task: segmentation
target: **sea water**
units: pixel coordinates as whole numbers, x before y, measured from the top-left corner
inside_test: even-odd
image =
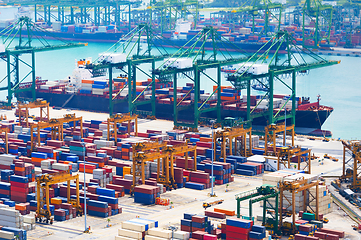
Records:
[[[333,56],[322,56],[326,59],[331,60],[341,60],[340,64],[322,68],[310,70],[307,75],[301,75],[297,77],[296,95],[300,97],[305,96],[310,97],[311,102],[317,101],[317,95],[321,96],[321,104],[334,107],[334,111],[322,126],[322,129],[331,130],[334,138],[351,139],[361,139],[361,90],[361,58],[355,57]],[[75,66],[75,61],[81,59],[92,57],[94,61],[98,56],[98,54],[107,51],[114,43],[91,43],[86,47],[82,47],[37,53],[35,62],[36,70],[36,76],[40,76],[44,79],[53,80],[64,79],[71,74]],[[16,8],[0,8],[0,19],[8,19],[12,18]],[[275,81],[275,93],[284,94],[290,94],[290,91],[283,85],[281,81]],[[202,79],[201,88],[211,93],[214,83],[208,79]],[[6,65],[4,61],[0,61],[0,80],[6,76]],[[20,70],[21,76],[25,76],[31,70],[24,64],[20,64]],[[21,58],[26,62],[31,63],[31,56],[25,53]],[[206,72],[216,80],[216,73],[214,69],[211,69]],[[7,93],[6,91],[0,91],[0,100],[5,100]],[[190,80],[180,79],[177,86],[183,86]],[[47,44],[59,44],[62,42],[51,40],[47,40]],[[225,79],[222,73],[222,85],[231,85]],[[139,81],[148,77],[138,72]],[[281,79],[291,87],[291,79]],[[149,69],[149,64],[142,65],[145,69]],[[251,94],[262,94],[256,91]],[[0,83],[0,87],[4,86],[4,83]],[[39,45],[35,40],[34,45]],[[159,61],[155,66],[160,66]]]

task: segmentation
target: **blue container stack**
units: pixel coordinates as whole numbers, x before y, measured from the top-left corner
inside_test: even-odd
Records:
[[[257,166],[255,166],[244,164],[240,163],[242,164],[237,164],[236,174],[244,175],[249,176],[253,176],[257,174]]]
[[[251,231],[249,233],[249,238],[256,239],[261,239],[265,238],[266,234],[266,230],[265,226],[263,226],[253,225]]]
[[[109,216],[108,209],[108,203],[106,202],[100,201],[90,200],[87,202],[87,206],[88,214],[92,216],[102,217],[104,218]]]
[[[10,176],[13,175],[14,175],[14,171],[12,170],[1,170],[1,181],[4,182],[10,182]]]
[[[14,236],[18,236],[18,239],[21,240],[26,240],[27,238],[27,234],[26,230],[16,228],[8,227],[2,227],[1,229],[2,231],[13,232],[14,234]]]
[[[11,187],[10,183],[0,182],[0,198],[6,198],[10,199],[10,187]]]

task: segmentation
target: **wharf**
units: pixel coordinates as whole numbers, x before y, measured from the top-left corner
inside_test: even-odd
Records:
[[[319,50],[316,52],[318,55],[341,56],[361,57],[361,49],[357,48],[343,48],[335,47],[331,49],[333,50]]]
[[[171,199],[173,208],[158,205],[152,206],[147,206],[135,203],[132,198],[127,195],[119,199],[119,204],[123,209],[123,213],[109,217],[112,226],[108,228],[104,227],[108,224],[107,218],[99,218],[91,216],[87,216],[87,223],[91,228],[91,234],[84,234],[84,217],[79,217],[63,222],[56,222],[52,225],[48,225],[38,224],[36,230],[28,232],[28,239],[47,239],[51,240],[64,239],[92,239],[113,240],[122,221],[131,219],[138,216],[144,218],[151,219],[159,221],[159,227],[163,228],[171,225],[180,227],[180,221],[183,217],[183,213],[205,214],[202,203],[216,198],[209,198],[210,189],[200,191],[184,188],[162,194],[162,197]],[[341,175],[342,169],[342,161],[343,147],[340,141],[331,140],[327,143],[320,140],[311,140],[304,136],[295,136],[295,145],[310,148],[315,155],[320,157],[320,160],[312,160],[312,174],[327,176],[337,176]],[[214,190],[217,195],[217,199],[225,199],[221,207],[230,210],[236,210],[235,194],[245,191],[250,190],[262,185],[262,175],[249,177],[233,174],[235,181],[229,184],[229,191],[225,192],[225,185],[215,186]],[[331,229],[344,230],[346,234],[346,239],[359,239],[358,233],[352,230],[351,224],[355,224],[333,203],[333,212],[325,216],[330,220],[326,227]],[[61,117],[65,114],[74,113],[78,116],[82,116],[84,120],[106,120],[109,114],[70,110],[58,110],[50,109],[50,117],[53,118]],[[173,122],[164,120],[154,120],[138,119],[138,126],[139,132],[144,132],[148,129],[162,130],[164,132],[173,129]],[[15,119],[14,110],[0,110],[0,114],[6,115],[8,119]],[[339,159],[338,163],[321,157],[326,153]],[[254,216],[262,214],[262,208],[256,204],[254,206]],[[205,133],[211,133],[211,128],[200,128],[200,132]],[[215,226],[225,220],[217,220],[211,219]],[[243,207],[240,212],[247,216],[249,211]],[[29,114],[38,115],[38,110],[32,109]],[[80,180],[84,179],[81,172]],[[92,178],[89,173],[87,177]],[[212,207],[207,210],[214,210]],[[281,138],[276,141],[281,142]],[[287,139],[287,144],[291,140]]]

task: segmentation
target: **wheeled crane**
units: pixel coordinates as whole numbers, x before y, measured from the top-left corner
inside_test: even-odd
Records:
[[[82,215],[83,211],[79,199],[79,175],[72,176],[69,170],[67,171],[54,174],[46,174],[40,175],[36,177],[37,189],[37,209],[35,217],[37,222],[42,222],[40,221],[46,222],[52,224],[53,222],[53,218],[51,214],[50,207],[50,200],[49,189],[51,185],[64,182],[67,182],[67,199],[68,203],[72,204],[72,206],[76,208],[77,214]],[[76,181],[76,200],[70,199],[70,181]],[[46,204],[46,210],[44,207]]]

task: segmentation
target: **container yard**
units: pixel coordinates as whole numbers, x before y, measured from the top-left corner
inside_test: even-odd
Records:
[[[37,151],[31,148],[31,136],[25,122],[20,127],[14,110],[1,110],[1,114],[8,117],[0,123],[6,131],[9,153],[1,155],[1,192],[2,208],[1,237],[10,240],[15,233],[25,239],[62,239],[66,238],[121,239],[263,239],[290,234],[296,239],[338,239],[343,238],[356,239],[358,234],[352,227],[353,215],[347,211],[360,211],[353,205],[346,207],[338,202],[342,197],[335,189],[328,177],[342,176],[343,142],[334,140],[324,141],[304,136],[294,136],[294,144],[312,150],[312,161],[310,151],[298,160],[295,151],[289,159],[291,168],[279,167],[273,161],[286,165],[285,159],[263,155],[265,142],[261,136],[248,136],[246,148],[247,157],[236,154],[242,147],[242,137],[234,137],[233,147],[226,143],[226,162],[223,158],[223,151],[216,138],[216,152],[212,152],[212,128],[203,127],[197,132],[173,130],[173,122],[164,120],[132,119],[118,126],[119,133],[116,144],[111,128],[109,136],[107,114],[80,111],[58,110],[49,108],[50,124],[56,119],[60,122],[63,116],[81,117],[82,124],[78,121],[63,125],[64,137],[60,140],[53,139],[51,127],[33,133]],[[27,121],[29,125],[36,125],[37,109],[31,109],[28,116],[35,116]],[[84,218],[85,200],[86,202],[88,232],[84,233]],[[282,144],[284,138],[281,133],[276,139],[276,144]],[[292,135],[286,137],[286,145],[291,145],[292,139]],[[213,170],[214,184],[212,189],[212,153],[214,158]],[[248,199],[252,199],[255,203],[250,208]],[[325,154],[332,155],[334,159],[324,158]],[[175,155],[170,156],[169,148],[173,149]],[[1,147],[6,151],[5,140]],[[213,132],[222,132],[220,127]],[[83,186],[86,185],[86,200]],[[45,210],[40,212],[38,204]],[[250,145],[254,154],[250,155]],[[81,125],[83,136],[79,133]],[[268,152],[274,150],[270,146]]]
[[[3,40],[0,44],[0,58],[5,61],[0,93],[0,132],[0,239],[104,239],[127,240],[266,240],[277,239],[300,240],[338,240],[359,239],[361,230],[361,186],[360,175],[361,142],[357,140],[333,139],[331,130],[325,130],[323,126],[335,108],[321,104],[320,92],[315,102],[308,96],[300,96],[299,86],[303,76],[327,67],[331,71],[342,63],[336,56],[359,57],[361,40],[359,27],[360,11],[354,3],[346,5],[306,1],[295,7],[289,3],[254,2],[239,6],[237,0],[232,8],[221,11],[211,6],[229,3],[189,1],[157,1],[149,3],[138,1],[101,1],[87,4],[75,2],[25,1],[7,0],[1,3],[0,34]],[[73,71],[56,62],[54,58],[69,60],[64,56],[51,54],[52,69],[61,67],[63,76],[44,80],[39,73],[38,54],[56,50],[86,48],[89,42],[115,43],[106,50],[101,44],[91,52],[74,52],[90,55],[77,56]],[[7,10],[15,16],[6,20]],[[330,86],[317,86],[324,92]]]

